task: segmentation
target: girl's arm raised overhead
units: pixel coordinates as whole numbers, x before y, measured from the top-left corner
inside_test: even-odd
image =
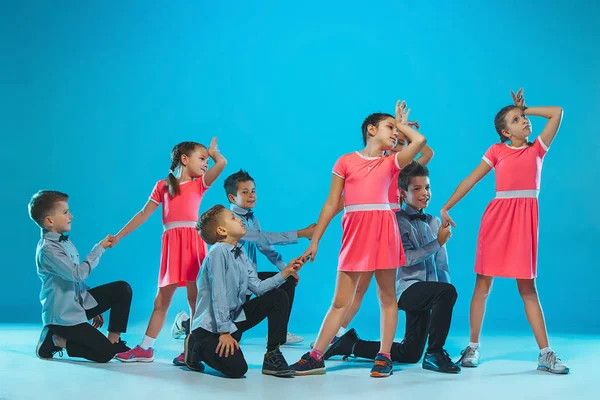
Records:
[[[434,153],[432,149],[426,143],[420,151],[421,155],[416,159],[416,162],[423,166],[425,166],[430,162],[434,155]]]
[[[410,109],[406,110],[406,103],[398,101],[396,105],[396,127],[402,135],[406,137],[410,143],[406,148],[396,154],[398,165],[402,168],[414,160],[426,143],[426,138],[416,130],[407,125],[408,117],[410,113]]]
[[[207,151],[209,156],[213,159],[214,165],[205,173],[204,178],[204,182],[206,186],[211,186],[221,173],[224,169],[227,163],[226,159],[222,156],[218,148],[217,139],[218,138],[214,137]]]
[[[473,187],[479,181],[492,169],[490,165],[484,161],[481,161],[479,165],[460,183],[450,198],[442,208],[441,211],[442,221],[443,227],[450,223],[454,228],[456,225],[447,212],[462,199]]]
[[[135,230],[148,219],[149,216],[158,208],[159,204],[152,200],[148,200],[148,202],[144,205],[143,209],[138,212],[134,216],[113,238],[111,245],[113,247],[123,238]]]
[[[511,89],[511,95],[516,106],[524,109],[524,115],[539,116],[549,119],[539,136],[545,146],[549,147],[554,139],[560,127],[563,115],[563,111],[562,107],[554,106],[526,107],[525,100],[523,94],[523,90],[522,88],[515,94]]]
[[[312,238],[311,244],[309,246],[302,256],[304,258],[310,255],[311,259],[312,263],[316,256],[318,249],[318,244],[327,227],[335,215],[339,212],[338,210],[341,203],[341,197],[345,183],[344,179],[333,173],[329,194],[319,216],[316,228]]]

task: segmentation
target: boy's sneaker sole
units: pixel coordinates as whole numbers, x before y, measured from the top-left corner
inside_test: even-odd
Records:
[[[567,368],[564,370],[553,370],[547,367],[539,366],[538,364],[537,370],[551,373],[556,374],[569,374],[570,372],[569,368]]]
[[[122,362],[129,363],[138,362],[149,363],[154,361],[154,357],[150,358],[143,358],[135,357],[137,358],[124,359],[116,357],[114,357],[118,360]]]
[[[371,372],[370,375],[371,377],[378,378],[383,378],[391,376],[393,373],[393,371],[388,372],[390,373],[384,374],[386,373],[375,372]]]
[[[326,368],[318,368],[314,369],[306,371],[296,371],[295,374],[297,376],[319,375],[322,375],[326,373]]]
[[[296,375],[296,371],[292,370],[282,371],[274,371],[262,369],[262,374],[279,377],[293,377]]]

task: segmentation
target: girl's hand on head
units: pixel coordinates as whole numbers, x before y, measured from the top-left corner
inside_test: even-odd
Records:
[[[398,100],[396,106],[396,124],[398,125],[407,124],[409,115],[411,110],[407,108],[406,103],[407,102]]]
[[[526,108],[523,92],[523,88],[520,88],[516,95],[511,89],[511,94],[513,101],[515,105],[516,106],[522,109]]]
[[[208,156],[214,159],[216,155],[218,155],[220,152],[218,148],[217,137],[213,137],[210,145],[208,149],[207,150]]]

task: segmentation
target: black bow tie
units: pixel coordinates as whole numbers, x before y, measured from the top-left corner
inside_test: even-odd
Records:
[[[246,219],[251,219],[253,216],[254,212],[250,210],[245,214]]]
[[[242,251],[241,247],[235,246],[231,251],[234,255],[235,259],[236,259],[241,256]]]
[[[67,235],[61,234],[58,240],[59,240],[59,242],[67,241],[69,240]]]
[[[410,219],[413,220],[417,220],[417,219],[425,222],[426,220],[426,214],[422,213],[420,213],[416,214],[410,215]]]

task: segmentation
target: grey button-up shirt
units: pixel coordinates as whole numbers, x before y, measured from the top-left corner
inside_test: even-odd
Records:
[[[416,282],[422,282],[433,281],[450,283],[450,276],[446,246],[440,246],[436,236],[441,223],[440,219],[429,214],[425,214],[426,220],[414,219],[410,217],[419,213],[419,211],[406,204],[404,209],[396,212],[397,219],[407,262],[406,266],[398,268],[397,277],[397,295],[398,299],[405,290]]]
[[[213,333],[235,332],[237,328],[235,322],[247,320],[242,307],[246,300],[246,296],[249,291],[259,296],[279,286],[285,282],[281,273],[263,281],[258,278],[255,268],[239,244],[237,245],[241,250],[239,257],[235,258],[233,245],[223,242],[219,242],[212,246],[203,262],[197,281],[198,294],[192,329],[202,328]]]
[[[40,299],[42,306],[42,319],[44,326],[49,324],[71,326],[89,321],[85,311],[97,306],[97,302],[88,292],[84,282],[97,265],[104,250],[100,245],[95,245],[89,255],[80,263],[79,253],[70,239],[60,242],[60,234],[43,230],[36,252],[36,259],[37,273],[42,282],[40,294]]]
[[[294,244],[298,242],[297,231],[281,232],[266,232],[262,231],[258,220],[254,214],[249,210],[240,207],[232,203],[229,208],[235,215],[241,218],[246,228],[247,232],[240,242],[243,246],[249,259],[252,263],[255,271],[257,271],[257,250],[267,257],[271,263],[275,265],[280,271],[286,268],[286,264],[283,260],[282,255],[273,248],[273,245],[281,245]]]

